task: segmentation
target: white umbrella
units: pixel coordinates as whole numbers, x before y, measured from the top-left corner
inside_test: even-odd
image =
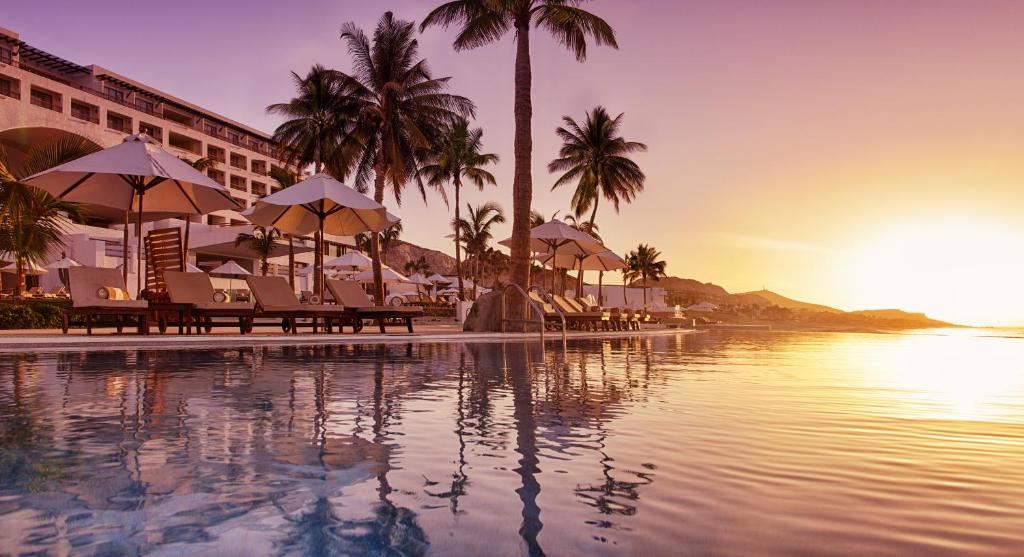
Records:
[[[27,178],[23,182],[42,189],[61,200],[89,204],[137,213],[137,223],[139,278],[136,286],[141,290],[142,276],[142,215],[148,206],[149,212],[165,212],[181,215],[202,214],[221,209],[239,209],[226,188],[162,148],[144,134],[126,136],[122,143],[58,166]],[[125,234],[125,253],[127,254],[127,228]]]
[[[408,278],[386,265],[382,267],[382,274],[383,282],[388,283],[406,283],[410,282]],[[354,280],[361,282],[372,282],[374,279],[372,270],[366,270],[355,275]]]
[[[46,274],[50,271],[34,262],[28,261],[23,266],[23,273],[26,275],[39,275]],[[11,263],[0,270],[0,272],[11,273],[17,273],[17,263]]]
[[[45,268],[51,270],[57,270],[61,282],[65,287],[69,287],[69,273],[68,269],[72,267],[83,266],[79,262],[65,255],[60,259],[46,265]]]
[[[385,208],[370,198],[345,185],[326,174],[320,173],[312,176],[278,192],[259,200],[254,206],[241,214],[255,224],[278,229],[290,234],[301,235],[319,232],[318,253],[323,253],[323,234],[352,235],[364,232],[376,232],[390,226]],[[320,278],[318,295],[323,296],[323,268],[317,270]]]
[[[233,291],[233,279],[250,275],[251,273],[231,259],[223,264],[211,270],[209,274],[225,276],[229,278],[229,291]]]
[[[433,283],[429,280],[421,273],[416,273],[408,277],[408,281],[413,284],[420,285],[424,285],[431,286]]]
[[[372,268],[372,261],[369,257],[358,251],[353,250],[332,259],[324,263],[324,267],[354,270],[366,270]]]
[[[203,270],[196,266],[190,263],[186,265],[186,272],[193,273],[200,273],[204,272]]]
[[[608,271],[626,269],[625,259],[609,250],[583,257],[579,257],[560,254],[556,256],[545,254],[538,256],[537,260],[543,265],[552,266],[552,268],[562,268],[575,269],[581,273],[587,270],[595,270],[600,271],[598,289],[598,302],[599,304],[603,293],[603,272]],[[582,291],[577,294],[582,295]]]
[[[427,278],[430,282],[436,285],[441,285],[441,284],[445,285],[452,284],[451,280],[437,273],[436,273]]]
[[[537,253],[548,253],[555,257],[559,254],[582,257],[606,251],[608,250],[601,242],[592,236],[574,228],[561,221],[553,220],[532,228],[530,234],[530,250]],[[511,246],[511,237],[498,243],[507,246]],[[551,289],[554,290],[555,273],[552,273],[552,282]]]

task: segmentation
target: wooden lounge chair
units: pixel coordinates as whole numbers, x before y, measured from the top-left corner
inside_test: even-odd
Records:
[[[92,335],[92,319],[96,316],[107,315],[114,316],[118,333],[122,333],[124,325],[123,318],[134,317],[137,321],[139,334],[149,334],[148,303],[144,300],[122,300],[101,298],[97,292],[102,288],[111,287],[126,291],[124,280],[120,270],[116,269],[79,266],[68,269],[72,302],[72,307],[65,311],[62,320],[62,331],[66,334],[68,330],[70,317],[81,316],[85,319],[87,334]]]
[[[311,318],[313,333],[318,332],[319,322],[323,320],[325,332],[332,332],[333,323],[337,320],[340,330],[345,321],[351,319],[351,313],[341,307],[318,304],[301,304],[285,278],[277,276],[247,276],[246,281],[255,298],[256,305],[254,317],[281,318],[284,330],[297,333],[298,319]]]
[[[209,276],[205,273],[173,271],[165,271],[162,277],[172,304],[190,304],[188,333],[191,334],[191,323],[196,323],[196,334],[202,334],[203,329],[209,330],[217,324],[212,320],[216,317],[236,318],[241,334],[249,333],[254,310],[250,304],[235,302],[215,302],[215,290]]]
[[[551,297],[553,302],[563,313],[566,317],[567,321],[580,328],[586,327],[594,330],[601,328],[608,331],[609,327],[610,313],[599,311],[586,311],[582,306],[578,305],[575,301],[567,299],[559,295],[552,295]]]
[[[328,279],[327,284],[329,289],[339,307],[343,307],[354,319],[355,333],[361,328],[361,320],[366,319],[375,319],[382,334],[386,332],[386,325],[388,321],[404,323],[410,334],[414,332],[412,318],[423,316],[423,308],[419,307],[387,306],[375,306],[358,283],[336,279]]]

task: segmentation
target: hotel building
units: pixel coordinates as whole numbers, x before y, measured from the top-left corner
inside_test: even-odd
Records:
[[[207,174],[227,188],[241,207],[249,207],[258,199],[282,188],[270,175],[272,169],[282,168],[297,174],[299,170],[275,158],[276,147],[270,135],[96,65],[82,66],[30,45],[12,31],[0,27],[0,143],[15,166],[31,148],[64,135],[82,136],[103,148],[119,144],[127,134],[145,133],[173,154],[191,161],[207,156],[218,164]],[[191,218],[189,262],[207,270],[230,259],[257,274],[259,265],[256,255],[244,246],[233,246],[238,233],[252,231],[252,226],[235,211],[219,211]],[[70,224],[66,240],[65,254],[85,265],[115,267],[122,264],[125,257],[123,245],[124,213],[90,206],[86,224]],[[352,238],[327,236],[325,250],[328,257],[337,255],[353,244]],[[302,267],[312,264],[312,240],[296,241],[297,260]],[[283,242],[278,256],[271,259],[271,274],[287,275],[287,244]],[[184,225],[180,218],[166,218],[145,224],[145,231]],[[135,290],[134,237],[129,243],[129,288]],[[54,272],[39,281],[45,291],[60,284]],[[297,288],[307,290],[307,274],[299,272]],[[10,290],[13,277],[5,276],[4,290]]]

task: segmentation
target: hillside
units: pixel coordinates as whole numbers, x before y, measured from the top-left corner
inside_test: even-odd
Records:
[[[431,273],[452,274],[455,269],[455,258],[440,251],[424,248],[401,240],[397,240],[390,246],[387,258],[387,264],[399,272],[403,272],[406,262],[416,260],[421,256],[425,258],[430,265]]]
[[[828,306],[817,304],[803,302],[791,299],[771,291],[765,290],[736,294],[732,295],[739,300],[745,305],[752,305],[745,300],[754,300],[758,298],[767,302],[767,305],[772,305],[784,308],[831,313],[841,313],[842,311]]]

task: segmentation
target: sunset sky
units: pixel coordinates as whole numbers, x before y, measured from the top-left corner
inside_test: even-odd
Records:
[[[624,135],[651,147],[636,159],[648,175],[646,192],[617,216],[607,204],[598,216],[600,231],[609,247],[623,253],[644,241],[662,250],[671,274],[713,282],[733,292],[767,288],[791,297],[851,309],[897,307],[967,324],[1024,324],[1024,62],[1024,2],[909,0],[895,2],[598,0],[586,5],[617,30],[621,50],[594,48],[583,65],[541,32],[534,33],[534,206],[544,214],[566,213],[571,189],[549,191],[554,178],[544,169],[559,147],[553,132],[563,114],[579,118],[596,104],[625,114]],[[418,22],[437,1],[250,1],[243,4],[204,1],[79,3],[38,0],[11,3],[0,17],[0,25],[16,31],[29,43],[82,64],[98,64],[268,132],[278,124],[263,108],[293,95],[288,71],[303,73],[314,63],[350,69],[338,32],[343,22],[354,21],[369,31],[385,9]],[[457,54],[450,47],[454,32],[432,29],[421,35],[421,49],[437,75],[452,75],[452,90],[475,100],[487,150],[501,155],[497,188],[466,195],[473,204],[494,198],[511,211],[513,42],[511,36],[499,44]],[[407,240],[451,252],[444,206],[435,194],[427,206],[410,194],[395,212],[404,218]]]

